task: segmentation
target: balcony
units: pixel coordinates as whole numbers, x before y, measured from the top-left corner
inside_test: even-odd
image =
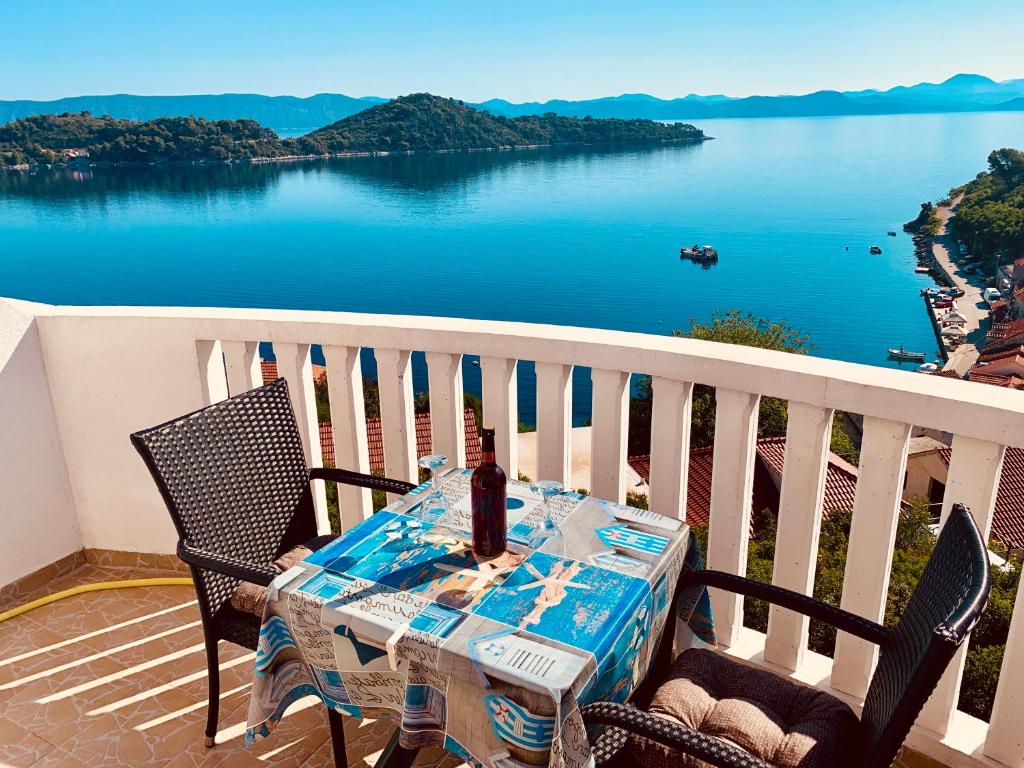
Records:
[[[629,487],[626,449],[630,373],[650,374],[654,386],[648,493],[652,510],[686,519],[691,399],[695,383],[716,388],[716,421],[710,496],[708,566],[743,573],[749,539],[759,397],[768,395],[789,401],[789,425],[780,492],[775,583],[808,593],[813,585],[832,412],[853,413],[864,425],[841,607],[878,621],[883,615],[910,440],[920,430],[951,437],[944,510],[957,500],[971,507],[983,531],[990,531],[1006,446],[1024,447],[1024,411],[1019,393],[994,387],[801,356],[669,337],[528,324],[320,312],[225,309],[59,307],[0,299],[0,610],[71,583],[175,571],[175,533],[150,477],[127,440],[129,434],[262,383],[258,343],[272,343],[279,373],[287,378],[310,465],[322,463],[312,367],[312,344],[321,345],[326,366],[336,463],[362,472],[370,469],[359,350],[372,349],[377,365],[385,474],[415,479],[416,441],[411,353],[426,353],[433,448],[464,465],[463,355],[479,355],[485,420],[497,428],[498,461],[514,477],[518,468],[516,363],[530,360],[536,370],[537,474],[571,483],[571,374],[574,366],[589,367],[593,393],[589,490],[594,495],[622,501]],[[247,684],[248,658],[227,657],[222,724],[230,743],[210,754],[201,751],[202,667],[197,612],[185,587],[154,587],[76,597],[0,625],[0,702],[8,702],[0,728],[16,728],[63,754],[103,733],[107,751],[80,760],[86,764],[212,765],[281,761],[312,765],[330,758],[318,709],[297,711],[291,739],[245,752],[237,743]],[[904,760],[909,765],[1024,766],[1024,606],[1015,607],[990,723],[955,709],[965,655],[961,653],[912,730]],[[841,633],[833,660],[808,649],[808,624],[782,611],[772,615],[766,635],[743,626],[743,597],[714,593],[711,598],[723,651],[827,690],[856,706],[863,696],[876,658],[873,649]],[[373,511],[369,492],[340,488],[343,528]],[[374,757],[374,725],[351,723],[361,756]],[[329,528],[326,488],[319,487],[315,498],[320,528]],[[26,722],[13,717],[20,701]]]

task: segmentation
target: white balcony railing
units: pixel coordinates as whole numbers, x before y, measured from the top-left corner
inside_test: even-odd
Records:
[[[536,362],[539,473],[565,481],[569,478],[571,372],[575,365],[593,369],[592,494],[624,500],[630,372],[653,376],[650,498],[652,510],[685,519],[692,385],[709,385],[717,389],[708,566],[736,573],[745,572],[759,397],[772,396],[789,400],[788,439],[781,493],[774,583],[807,593],[813,584],[832,413],[838,410],[864,415],[863,445],[841,606],[878,622],[883,616],[911,426],[928,427],[954,435],[943,516],[955,499],[969,505],[983,531],[989,531],[1005,445],[1024,446],[1024,399],[1019,392],[872,367],[678,338],[564,327],[440,318],[272,310],[59,307],[0,300],[0,424],[0,508],[11,535],[0,537],[0,586],[81,547],[172,553],[175,536],[151,481],[128,443],[128,434],[261,383],[257,342],[272,342],[281,375],[288,380],[310,465],[321,463],[310,354],[311,344],[322,344],[327,368],[337,464],[366,472],[368,462],[359,349],[372,347],[377,362],[387,475],[413,480],[416,470],[411,352],[426,352],[434,443],[437,451],[463,458],[462,354],[480,355],[485,420],[497,428],[498,461],[514,476],[517,470],[516,366],[519,359]],[[909,744],[949,765],[1024,766],[1024,597],[1015,610],[990,724],[955,710],[964,656],[959,656],[919,719]],[[742,628],[742,596],[714,593],[713,606],[720,639],[729,652],[829,690],[855,704],[863,697],[876,657],[875,648],[840,632],[834,661],[809,651],[807,620],[774,608],[766,635]],[[346,528],[372,511],[367,491],[343,489]],[[316,499],[320,525],[327,527],[326,502],[322,487]]]

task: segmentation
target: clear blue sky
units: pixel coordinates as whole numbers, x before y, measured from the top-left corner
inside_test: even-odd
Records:
[[[959,72],[976,72],[999,80],[1024,76],[1024,2],[1008,0],[878,0],[789,2],[785,0],[606,2],[421,0],[417,2],[361,2],[310,0],[295,3],[227,0],[180,0],[170,3],[58,0],[4,0],[2,10],[4,33],[0,53],[0,99],[48,99],[72,95],[117,93],[166,94],[241,92],[305,95],[321,92],[390,96],[422,90],[476,101],[496,96],[516,101],[591,97],[641,91],[668,98],[694,92],[736,95],[798,93],[828,88],[843,90],[940,80]]]

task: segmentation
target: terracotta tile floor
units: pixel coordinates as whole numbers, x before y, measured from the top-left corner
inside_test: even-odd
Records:
[[[217,747],[208,750],[202,745],[207,707],[205,659],[199,613],[191,587],[142,587],[77,595],[0,623],[0,768],[114,768],[118,766],[174,768],[268,766],[329,768],[333,762],[325,711],[315,698],[294,704],[273,734],[248,748],[242,745],[254,654],[236,646],[221,643],[221,699]],[[349,764],[355,768],[371,766],[390,735],[390,723],[346,718]],[[59,591],[78,584],[162,575],[138,570],[86,566],[47,587],[44,594]],[[437,748],[421,751],[416,768],[453,768],[461,762]]]
[[[208,750],[202,745],[207,706],[205,657],[199,614],[191,587],[145,587],[81,594],[43,607],[0,624],[0,768],[168,768],[281,766],[285,768],[330,768],[333,762],[325,711],[317,699],[297,701],[271,736],[246,749],[243,742],[254,654],[237,646],[221,643],[221,700],[217,746]],[[389,722],[345,718],[349,765],[356,768],[372,766],[393,729]],[[85,583],[175,574],[87,565],[30,597],[34,598]],[[454,768],[462,763],[439,749],[424,749],[417,758],[416,768]],[[939,764],[905,751],[896,764],[901,768],[935,768]]]

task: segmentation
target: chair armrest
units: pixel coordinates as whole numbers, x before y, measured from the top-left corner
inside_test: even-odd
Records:
[[[257,565],[228,556],[203,550],[192,546],[184,542],[178,542],[177,553],[180,559],[192,566],[263,586],[268,586],[275,577],[281,575],[279,571],[270,565]]]
[[[888,628],[852,613],[829,605],[809,596],[780,587],[719,571],[709,570],[699,570],[681,574],[679,588],[691,585],[704,585],[767,601],[784,608],[795,611],[878,645],[884,645],[892,634]]]
[[[720,768],[772,768],[768,763],[731,744],[628,705],[608,702],[599,702],[582,707],[581,712],[585,726],[602,725],[611,726],[647,739],[697,758]]]
[[[309,475],[311,480],[315,479],[326,480],[403,495],[414,489],[415,485],[404,481],[364,474],[338,468],[328,467],[314,467],[309,470]]]

